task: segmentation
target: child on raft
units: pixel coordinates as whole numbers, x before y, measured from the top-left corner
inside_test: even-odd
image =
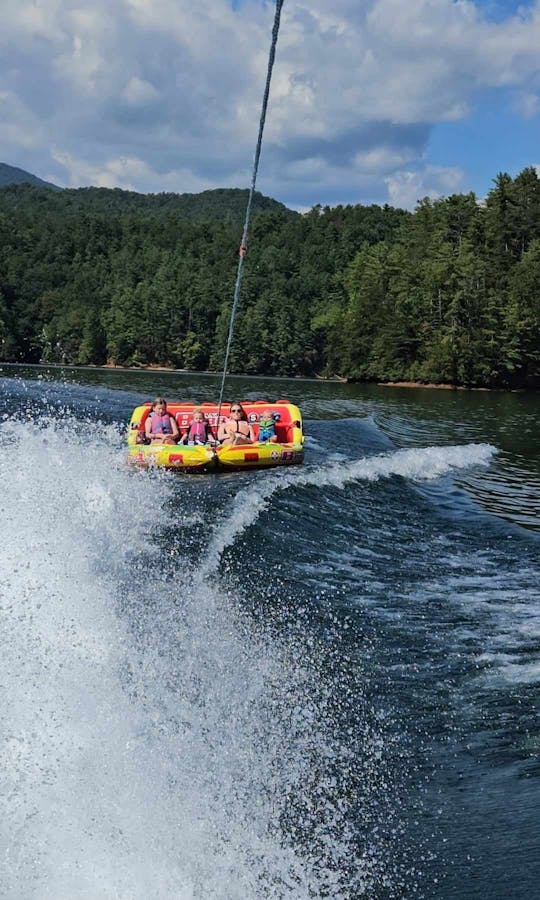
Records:
[[[258,442],[267,442],[276,443],[278,439],[275,430],[275,416],[269,409],[265,409],[261,414],[259,420],[259,429]]]
[[[180,443],[185,444],[203,445],[209,443],[215,443],[214,435],[211,428],[206,420],[203,412],[200,408],[196,408],[193,413],[193,417],[191,422],[185,435],[181,438]]]
[[[179,430],[175,418],[167,410],[167,402],[161,397],[156,397],[152,404],[152,410],[146,420],[145,427],[145,435],[147,442],[154,444],[155,443],[170,445],[176,444],[179,436]]]

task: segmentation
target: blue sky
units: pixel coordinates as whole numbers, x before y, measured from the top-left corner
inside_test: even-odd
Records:
[[[472,113],[461,121],[440,124],[433,128],[427,148],[427,159],[432,160],[443,166],[457,166],[465,172],[464,189],[473,190],[481,197],[490,186],[489,182],[499,171],[508,171],[514,175],[525,167],[540,163],[540,116],[526,118],[514,111],[511,104],[495,92],[481,99]]]
[[[472,190],[483,197],[500,169],[515,174],[527,165],[540,165],[540,0],[522,4],[506,0],[285,0],[258,188],[298,210],[318,204],[387,202],[412,209],[419,198]],[[246,0],[92,0],[3,0],[0,40],[0,161],[19,166],[64,186],[116,186],[141,191],[194,191],[249,183],[274,7],[273,2]]]

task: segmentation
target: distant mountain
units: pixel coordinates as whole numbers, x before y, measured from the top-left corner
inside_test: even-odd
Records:
[[[15,184],[6,185],[0,193],[0,206],[5,208],[11,205],[34,207],[42,212],[69,214],[126,215],[141,215],[158,219],[165,215],[173,215],[183,220],[198,223],[217,222],[234,225],[243,223],[248,195],[248,189],[221,189],[209,190],[196,194],[187,193],[183,194],[169,193],[143,194],[127,190],[90,187],[75,189],[62,189],[54,193],[43,190],[44,181],[37,185]],[[294,217],[300,215],[278,202],[255,191],[252,213],[272,212]]]
[[[56,185],[45,181],[26,171],[9,165],[4,163],[0,163],[0,187],[16,184],[20,184],[25,183],[50,189],[56,191],[61,191],[62,189]]]

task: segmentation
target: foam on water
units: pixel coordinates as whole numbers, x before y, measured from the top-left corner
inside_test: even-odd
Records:
[[[163,503],[151,503],[152,496],[170,497],[173,479],[130,472],[121,464],[120,435],[114,428],[43,419],[36,422],[5,421],[0,427],[3,536],[1,702],[3,812],[0,818],[2,896],[15,900],[51,898],[221,900],[371,896],[399,896],[402,888],[376,816],[384,815],[387,829],[392,821],[383,756],[384,742],[365,716],[355,740],[345,746],[337,733],[335,697],[341,686],[325,679],[320,662],[324,655],[314,638],[271,634],[246,614],[241,603],[214,578],[211,583],[177,553],[166,560],[152,538],[170,525]],[[363,841],[353,833],[351,807],[362,796]],[[341,476],[328,472],[329,484]],[[338,703],[346,706],[345,687]]]

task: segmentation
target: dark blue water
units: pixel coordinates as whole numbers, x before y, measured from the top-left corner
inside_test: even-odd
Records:
[[[187,476],[133,472],[124,465],[123,432],[134,404],[154,393],[197,400],[213,398],[216,382],[211,376],[5,368],[0,378],[3,580],[3,735],[2,895],[11,898],[335,898],[529,898],[537,895],[540,875],[539,766],[540,611],[538,397],[532,395],[413,391],[308,382],[232,381],[230,390],[241,397],[283,396],[300,403],[307,421],[307,463],[303,468],[218,476]]]

